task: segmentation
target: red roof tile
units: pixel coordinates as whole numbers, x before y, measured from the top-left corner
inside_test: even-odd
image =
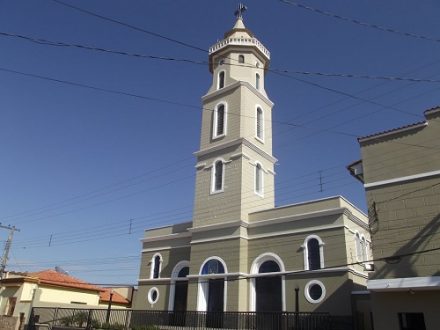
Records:
[[[99,287],[65,274],[60,273],[54,270],[44,270],[39,272],[28,273],[28,276],[34,277],[38,278],[41,284],[45,284],[63,287],[75,288],[79,289],[97,291],[102,291],[103,289]]]
[[[114,291],[113,290],[112,302],[113,303],[124,304],[129,305],[130,303],[130,301],[121,295]],[[109,302],[110,300],[110,293],[112,290],[111,288],[104,288],[103,291],[100,292],[100,301],[103,302]]]

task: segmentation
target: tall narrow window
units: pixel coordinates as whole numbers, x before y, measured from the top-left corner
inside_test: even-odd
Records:
[[[238,60],[239,58],[239,63],[244,63],[244,55],[239,55]]]
[[[152,259],[151,264],[151,269],[150,278],[151,278],[155,279],[160,277],[161,264],[162,260],[161,255],[159,254],[155,254]]]
[[[263,128],[264,123],[263,112],[261,108],[259,107],[258,106],[256,113],[256,137],[262,140],[264,139],[264,126]]]
[[[255,192],[260,195],[264,194],[263,193],[263,170],[261,164],[257,163],[255,173]]]
[[[364,236],[362,236],[360,242],[360,246],[361,252],[360,250],[361,257],[361,261],[365,261],[364,262],[367,260],[366,253],[366,241]]]
[[[221,104],[216,107],[216,108],[214,112],[213,135],[213,139],[214,138],[224,135],[225,133],[226,116],[226,112],[225,105]]]
[[[308,240],[307,244],[308,256],[308,260],[309,270],[314,270],[319,269],[321,268],[320,253],[320,248],[318,240],[314,238],[313,238],[309,240]]]
[[[363,257],[364,253],[362,251],[364,248],[364,246],[361,240],[361,237],[359,233],[357,232],[356,231],[355,238],[356,254],[356,258],[359,262],[363,261]]]
[[[324,253],[323,246],[324,248],[324,243],[320,237],[316,235],[310,235],[306,237],[302,246],[304,250],[304,264],[305,270],[315,270],[324,268]]]
[[[225,83],[225,72],[223,71],[221,71],[218,76],[218,89],[220,89],[224,87]]]
[[[218,192],[223,190],[223,179],[224,165],[222,160],[217,160],[219,161],[216,161],[213,167],[213,172],[214,170],[213,177],[212,188],[212,192]]]
[[[260,88],[260,76],[257,72],[256,74],[256,79],[255,86],[258,91]]]

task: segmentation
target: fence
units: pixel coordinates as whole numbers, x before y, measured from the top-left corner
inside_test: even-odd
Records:
[[[264,312],[197,312],[193,311],[179,312],[132,310],[111,310],[110,314],[107,310],[89,309],[42,308],[33,308],[28,326],[28,330],[48,329],[46,330],[77,329],[148,330],[184,330],[217,329],[262,330],[343,330],[352,329],[351,317],[335,317],[325,313]]]

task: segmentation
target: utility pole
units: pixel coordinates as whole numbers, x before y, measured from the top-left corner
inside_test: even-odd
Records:
[[[9,226],[5,226],[0,223],[0,229],[5,229],[9,230],[9,234],[7,239],[5,243],[4,250],[1,260],[0,267],[0,279],[3,279],[4,272],[8,261],[8,257],[13,237],[15,231],[21,231],[14,226],[7,225]]]

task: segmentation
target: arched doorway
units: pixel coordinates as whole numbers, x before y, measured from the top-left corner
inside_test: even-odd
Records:
[[[171,275],[169,304],[168,307],[169,311],[174,311],[170,314],[170,318],[169,325],[180,326],[185,324],[187,305],[188,283],[187,277],[189,273],[189,261],[180,261],[174,268]]]
[[[273,253],[264,253],[255,259],[251,267],[250,272],[253,276],[250,283],[250,311],[257,312],[281,312],[285,310],[285,290],[284,275],[280,274],[285,271],[284,263],[279,256]]]
[[[226,288],[225,277],[217,275],[227,273],[225,262],[221,258],[213,257],[204,262],[201,268],[200,275],[202,275],[199,280],[198,305],[198,310],[207,312],[206,319],[206,327],[222,327],[223,321],[223,312],[225,311],[226,301]]]
[[[256,312],[282,312],[282,279],[280,275],[273,276],[257,277],[255,282],[256,300]],[[280,272],[280,267],[274,260],[269,260],[262,263],[259,269],[258,274],[268,273],[276,273]]]
[[[186,312],[187,302],[188,283],[186,280],[182,280],[183,278],[187,279],[186,278],[189,273],[189,267],[183,267],[179,272],[176,280],[175,283],[173,311],[178,312]]]

